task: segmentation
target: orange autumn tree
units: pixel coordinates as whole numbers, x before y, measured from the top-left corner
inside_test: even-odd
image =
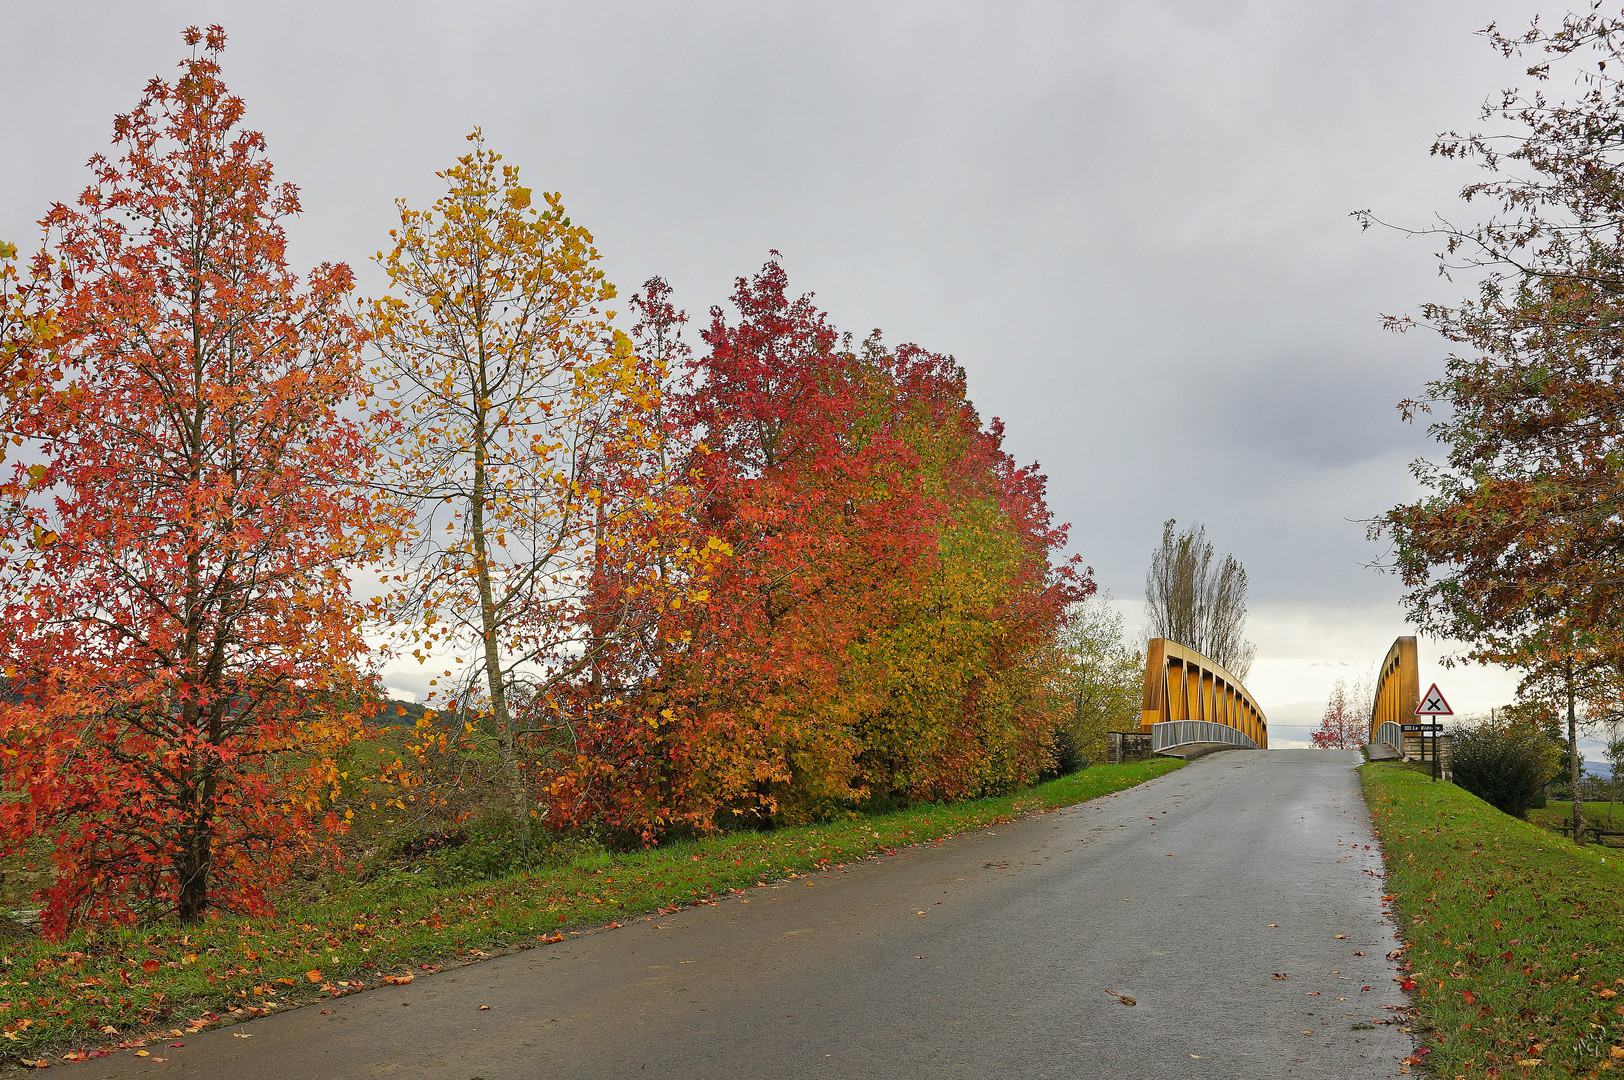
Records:
[[[45,894],[45,931],[56,936],[81,918],[124,920],[170,912],[194,922],[211,909],[264,910],[269,886],[338,826],[319,796],[335,778],[333,754],[357,729],[363,645],[345,571],[371,555],[378,513],[356,486],[372,457],[352,414],[360,383],[358,331],[344,311],[352,275],[345,265],[320,265],[302,282],[287,268],[282,220],[300,209],[294,188],[274,182],[262,135],[240,127],[245,105],[221,81],[222,29],[185,31],[193,53],[174,82],[153,78],[136,108],[114,122],[117,159],[93,158],[94,180],[74,206],[56,204],[45,218],[46,244],[33,265],[32,325],[54,327],[54,365],[36,364],[4,417],[4,434],[22,442],[3,494],[22,508],[0,564],[0,639],[10,691],[0,705],[0,848],[11,853],[41,835],[53,842],[56,873]]]
[[[1002,449],[1002,425],[985,428],[967,396],[964,371],[951,359],[910,344],[887,350],[876,332],[862,347],[867,367],[873,372],[867,413],[883,421],[914,452],[916,482],[932,515],[917,522],[934,540],[918,581],[900,595],[885,625],[851,649],[851,665],[872,671],[881,697],[861,722],[863,780],[870,793],[910,799],[953,799],[1000,791],[1034,780],[1048,764],[1060,705],[1054,693],[1057,637],[1068,605],[1092,592],[1093,584],[1074,560],[1052,567],[1050,558],[1064,547],[1066,529],[1053,523],[1044,501],[1044,478],[1033,469],[1020,469]]]
[[[594,823],[649,842],[674,822],[692,822],[706,817],[691,801],[692,791],[670,764],[669,739],[678,728],[673,722],[671,680],[693,648],[694,611],[708,603],[711,579],[734,554],[728,543],[700,529],[697,518],[712,480],[707,474],[710,455],[683,414],[675,380],[692,359],[681,333],[688,317],[671,303],[671,287],[656,275],[628,303],[638,317],[629,334],[649,406],[637,419],[643,433],[637,440],[621,440],[589,466],[592,487],[603,499],[601,517],[616,543],[594,546],[589,585],[580,612],[590,664],[571,689],[571,752],[551,754],[544,771],[548,824],[562,829]]]
[[[703,478],[703,502],[695,508],[694,543],[723,542],[733,554],[716,566],[705,605],[685,609],[685,647],[667,668],[657,690],[671,801],[685,820],[707,829],[720,819],[805,821],[862,798],[860,721],[878,703],[875,678],[848,663],[847,650],[885,626],[897,604],[917,583],[934,538],[920,524],[932,518],[913,475],[914,455],[883,422],[870,424],[864,394],[875,373],[847,346],[808,296],[790,297],[787,276],[775,258],[752,278],[735,281],[736,322],[716,307],[702,337],[710,351],[688,363],[688,385],[676,408],[705,450],[693,467]]]

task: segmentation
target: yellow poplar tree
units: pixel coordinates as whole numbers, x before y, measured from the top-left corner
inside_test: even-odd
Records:
[[[639,364],[627,337],[612,327],[614,287],[604,278],[590,233],[567,217],[559,194],[543,194],[541,206],[476,129],[468,138],[474,148],[440,175],[447,190],[428,212],[400,203],[393,250],[376,258],[390,277],[390,292],[372,305],[372,326],[389,417],[384,485],[416,522],[397,552],[384,609],[421,662],[432,652],[473,652],[474,670],[446,691],[464,720],[471,705],[487,712],[488,728],[521,842],[527,844],[532,807],[524,776],[531,736],[568,744],[572,726],[567,689],[612,644],[626,620],[587,611],[596,566],[610,562],[620,571],[638,559],[626,546],[647,541],[646,529],[619,529],[626,501],[596,485],[618,471],[599,466],[647,456],[660,389],[658,374]],[[620,595],[627,608],[637,605],[634,590]]]

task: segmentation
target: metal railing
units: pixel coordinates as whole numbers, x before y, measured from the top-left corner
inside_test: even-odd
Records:
[[[1372,742],[1382,742],[1392,747],[1402,755],[1404,751],[1402,725],[1389,720],[1380,724],[1372,738]]]
[[[1225,724],[1207,721],[1181,720],[1156,723],[1151,726],[1152,752],[1159,753],[1168,749],[1191,744],[1223,744],[1250,749],[1262,749],[1257,743],[1238,728]]]

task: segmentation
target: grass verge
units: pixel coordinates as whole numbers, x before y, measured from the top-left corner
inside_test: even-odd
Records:
[[[615,928],[621,919],[714,901],[718,895],[939,838],[1080,802],[1139,784],[1184,764],[1160,759],[1115,766],[1098,766],[1010,795],[762,833],[727,834],[625,854],[590,853],[565,866],[452,888],[431,888],[397,877],[335,891],[322,903],[288,903],[271,919],[220,918],[185,930],[170,923],[140,930],[79,934],[56,946],[33,940],[0,943],[0,1061],[26,1064],[77,1061],[328,997],[342,996],[385,982],[405,982],[416,974],[552,942],[589,928]]]
[[[1427,1069],[1436,1077],[1488,1077],[1511,1076],[1590,1077],[1624,1068],[1624,924],[1624,866],[1613,852],[1578,847],[1553,833],[1503,814],[1460,788],[1407,769],[1368,765],[1361,770],[1366,798],[1387,859],[1389,899],[1406,945],[1407,990],[1416,1004]]]
[[[1585,801],[1582,812],[1587,828],[1599,828],[1610,832],[1624,830],[1624,803],[1610,803],[1606,801]],[[1568,824],[1572,817],[1572,801],[1551,800],[1544,808],[1531,809],[1528,814],[1528,821],[1549,829]],[[1617,844],[1617,838],[1608,838],[1610,843]]]

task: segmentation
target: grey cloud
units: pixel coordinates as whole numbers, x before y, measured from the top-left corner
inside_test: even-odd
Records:
[[[221,21],[232,35],[225,68],[285,178],[301,185],[306,213],[292,230],[296,261],[350,260],[368,291],[382,286],[366,257],[384,244],[397,196],[422,206],[475,123],[535,187],[562,191],[574,217],[590,226],[623,293],[658,271],[696,317],[778,247],[798,288],[814,291],[841,327],[956,354],[983,414],[1006,419],[1015,456],[1044,463],[1058,517],[1073,522],[1075,547],[1120,597],[1134,597],[1163,518],[1206,522],[1215,543],[1246,561],[1259,598],[1315,603],[1392,602],[1394,585],[1362,568],[1375,554],[1356,522],[1411,492],[1403,464],[1427,448],[1422,432],[1398,424],[1390,407],[1439,368],[1439,342],[1384,334],[1377,315],[1461,292],[1436,278],[1426,245],[1358,232],[1346,212],[1365,206],[1413,223],[1451,206],[1464,172],[1425,156],[1436,130],[1473,124],[1479,100],[1519,75],[1472,34],[1491,17],[1518,26],[1532,4],[1330,2],[756,4],[119,3],[89,0],[7,12],[14,48],[0,80],[0,236],[30,244],[46,205],[83,187],[85,158],[105,148],[112,116],[133,105],[147,76],[173,71],[185,23]]]

